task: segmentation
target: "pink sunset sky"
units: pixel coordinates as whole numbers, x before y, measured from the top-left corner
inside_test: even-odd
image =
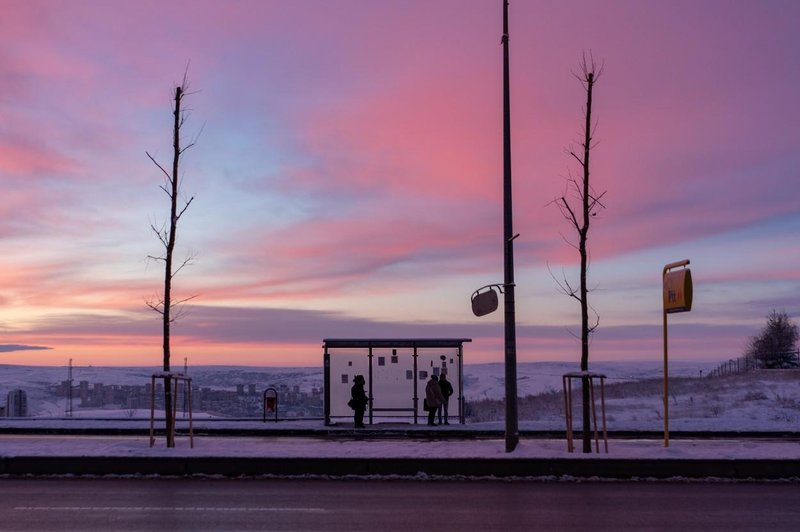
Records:
[[[144,304],[161,290],[162,266],[145,258],[162,252],[149,224],[160,224],[169,213],[160,173],[144,152],[169,165],[171,153],[171,92],[189,63],[191,115],[184,134],[203,133],[183,160],[183,191],[196,198],[178,226],[178,255],[196,254],[197,262],[176,277],[176,297],[197,296],[174,328],[174,363],[301,366],[321,364],[323,337],[468,337],[465,362],[503,361],[503,312],[476,319],[468,303],[475,288],[502,281],[502,0],[84,1],[0,0],[0,364],[160,365],[160,322]],[[661,269],[666,263],[689,258],[694,280],[694,309],[670,317],[671,357],[717,361],[738,356],[773,308],[800,317],[800,31],[800,2],[789,0],[510,1],[511,98],[518,353],[519,361],[579,360],[579,305],[559,292],[551,273],[577,281],[578,254],[565,241],[571,230],[551,201],[561,194],[573,161],[564,151],[580,136],[585,93],[573,74],[584,51],[605,64],[595,90],[596,146],[592,156],[592,186],[608,192],[590,231],[592,305],[601,316],[589,360],[661,359]]]

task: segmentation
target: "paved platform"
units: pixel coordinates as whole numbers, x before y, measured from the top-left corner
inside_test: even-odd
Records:
[[[164,438],[159,436],[151,448],[149,437],[143,435],[39,434],[0,434],[0,475],[167,475],[276,476],[416,478],[465,477],[487,479],[682,479],[780,479],[800,482],[800,441],[796,438],[701,438],[672,440],[666,448],[662,440],[646,438],[611,438],[607,455],[601,440],[599,453],[567,452],[565,439],[523,437],[514,452],[505,452],[505,439],[472,435],[466,438],[440,433],[438,438],[395,437],[345,429],[336,435],[297,436],[292,434],[248,436],[195,435],[192,441],[186,433],[178,436],[175,448],[167,448]]]

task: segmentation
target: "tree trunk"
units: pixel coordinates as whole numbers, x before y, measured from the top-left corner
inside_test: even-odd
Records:
[[[590,222],[590,168],[589,163],[591,143],[591,127],[592,93],[594,81],[594,72],[589,72],[587,76],[587,99],[583,148],[583,192],[582,197],[583,225],[580,232],[579,252],[581,261],[580,270],[581,335],[581,371],[588,371],[589,339],[590,329],[588,311],[588,291],[587,280],[588,262],[587,241]],[[583,453],[591,453],[591,433],[589,379],[584,377],[582,384],[582,391]]]
[[[179,163],[182,153],[194,145],[194,140],[181,148],[180,131],[187,117],[182,110],[182,99],[186,94],[187,82],[185,74],[183,83],[175,89],[174,103],[173,148],[173,157],[172,166],[169,171],[163,166],[149,153],[146,154],[165,176],[165,184],[160,187],[170,198],[170,211],[169,222],[159,228],[151,223],[151,228],[158,238],[164,248],[164,256],[148,256],[152,260],[164,261],[164,285],[163,300],[147,302],[147,306],[162,316],[163,343],[164,404],[167,446],[174,447],[175,421],[173,406],[177,392],[169,375],[171,368],[170,362],[171,356],[171,325],[180,314],[180,306],[191,298],[175,301],[172,297],[172,281],[176,274],[193,259],[190,256],[176,266],[174,259],[174,251],[177,238],[177,227],[179,221],[195,197],[189,198],[179,210],[178,195],[180,190],[179,177]]]
[[[180,130],[181,104],[183,89],[179,85],[175,93],[173,144],[173,158],[171,188],[170,192],[171,200],[170,225],[165,257],[165,270],[163,316],[163,369],[165,373],[170,371],[170,359],[171,355],[170,346],[171,306],[171,289],[173,273],[173,253],[175,245],[178,215],[177,211],[180,147]],[[166,377],[164,382],[165,404],[165,428],[168,447],[174,447],[175,422],[172,407],[173,400],[172,379]]]

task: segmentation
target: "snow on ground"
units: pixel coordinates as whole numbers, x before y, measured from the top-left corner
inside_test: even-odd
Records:
[[[269,386],[299,386],[302,392],[323,386],[323,371],[321,367],[300,367],[198,366],[188,368],[195,386],[234,390],[237,384],[255,384],[260,391]],[[39,401],[51,402],[50,406],[33,415],[49,415],[54,401],[46,389],[68,379],[67,367],[0,365],[0,393],[3,397],[11,389],[20,388],[26,390],[33,410]],[[561,377],[564,373],[578,370],[576,363],[558,362],[518,363],[518,392],[521,397],[561,389]],[[500,363],[466,364],[464,368],[464,392],[467,400],[498,399],[504,397],[504,366]],[[74,386],[81,381],[119,385],[147,385],[153,373],[161,372],[157,367],[82,367],[75,366],[72,374]],[[627,362],[598,362],[592,364],[592,371],[607,374],[608,383],[662,377],[663,367],[659,361],[631,361]],[[671,364],[670,377],[698,376],[706,373],[718,363],[706,362],[679,361]]]
[[[669,428],[674,431],[800,431],[800,370],[764,370],[725,377],[703,378],[715,364],[683,361],[670,364]],[[663,367],[657,362],[600,362],[593,365],[593,371],[606,374],[606,411],[609,430],[644,431],[663,431]],[[574,371],[574,364],[544,362],[518,364],[519,396],[542,394],[534,400],[520,399],[520,428],[527,430],[564,430],[565,426],[561,376],[568,371]],[[238,384],[258,383],[258,386],[279,383],[298,385],[305,389],[321,385],[322,372],[320,368],[260,368],[231,366],[191,368],[193,378],[202,385],[232,389]],[[9,389],[20,388],[27,390],[31,412],[38,418],[58,418],[64,415],[65,399],[50,395],[46,388],[65,379],[66,368],[17,366],[0,366],[0,402]],[[465,365],[464,372],[464,390],[468,405],[484,399],[501,399],[504,395],[503,364]],[[79,368],[74,370],[73,379],[110,384],[147,384],[155,368]],[[149,409],[130,410],[113,408],[87,409],[75,407],[72,419],[64,422],[75,427],[81,419],[102,419],[104,423],[119,426],[127,420],[149,419]],[[480,422],[493,422],[501,430],[504,410],[500,404],[487,417],[471,416],[468,425],[473,426]],[[213,417],[195,410],[193,416],[196,421]],[[580,407],[577,399],[574,407],[576,418]],[[0,426],[8,426],[6,421],[0,419]]]
[[[608,454],[567,453],[565,439],[523,438],[514,452],[506,453],[504,439],[456,438],[373,438],[345,430],[351,419],[336,419],[340,431],[336,438],[295,437],[278,435],[238,437],[196,436],[190,449],[186,420],[178,417],[179,434],[176,448],[167,449],[162,436],[151,449],[147,436],[112,436],[0,434],[0,457],[28,456],[195,457],[209,456],[302,458],[306,457],[353,458],[500,458],[751,459],[800,459],[800,439],[672,439],[665,449],[662,439],[610,439]],[[680,379],[705,375],[714,364],[678,363],[670,369],[670,431],[777,431],[800,432],[800,371],[761,371],[727,377]],[[75,410],[75,418],[63,419],[64,400],[47,395],[47,387],[65,379],[66,368],[41,368],[0,365],[0,400],[10,388],[28,389],[30,401],[39,403],[38,418],[0,418],[0,428],[10,429],[32,426],[39,428],[148,428],[149,410]],[[659,363],[596,363],[592,370],[608,375],[606,405],[609,430],[663,431],[663,393]],[[540,394],[518,424],[521,430],[565,430],[561,374],[575,370],[572,364],[536,363],[518,366],[520,396]],[[465,394],[468,401],[503,398],[502,364],[465,366]],[[203,374],[209,386],[232,388],[256,379],[273,380],[270,368],[230,368],[207,368]],[[74,375],[77,380],[96,379],[107,384],[140,384],[149,380],[152,368],[92,368],[93,374]],[[322,380],[320,368],[278,368],[279,379],[310,388]],[[504,430],[501,412],[495,420],[438,427],[417,426],[413,428],[434,432]],[[264,428],[260,420],[240,420],[214,419],[195,412],[195,428]],[[270,424],[270,430],[323,428],[323,420],[293,420]],[[393,424],[377,424],[374,429],[403,427],[395,419]]]
[[[579,370],[578,364],[565,362],[537,362],[517,364],[517,390],[520,397],[562,390],[562,375]],[[504,365],[500,363],[487,364],[464,365],[464,392],[467,400],[492,399],[501,399],[505,396],[504,377]],[[663,377],[663,362],[639,361],[628,361],[624,362],[596,362],[591,365],[591,372],[607,375],[607,383],[633,381]],[[711,362],[678,361],[670,365],[670,377],[698,377],[706,374],[719,364]]]
[[[149,438],[140,436],[54,436],[0,435],[0,457],[27,456],[55,456],[78,457],[84,456],[143,457],[213,457],[330,458],[498,458],[555,458],[698,459],[800,459],[800,446],[797,441],[728,440],[671,440],[669,447],[663,447],[663,440],[609,440],[609,453],[605,455],[602,438],[600,442],[601,454],[567,453],[566,440],[546,439],[522,439],[514,452],[506,453],[504,439],[430,440],[403,439],[399,440],[348,438],[327,439],[271,436],[267,437],[194,437],[194,448],[190,447],[189,436],[181,435],[176,438],[176,448],[167,449],[163,438],[158,438],[154,447],[149,447]]]
[[[800,432],[800,370],[761,370],[732,376],[697,379],[671,379],[669,390],[669,423],[671,430],[694,431],[777,431]],[[664,423],[664,395],[662,379],[647,379],[606,385],[606,414],[609,430],[642,431],[662,431]],[[551,430],[565,428],[563,395],[559,392],[532,399],[521,399],[519,403],[521,425],[531,430]],[[573,416],[580,417],[580,393],[575,392],[573,403]],[[598,416],[602,416],[599,386],[595,389]]]

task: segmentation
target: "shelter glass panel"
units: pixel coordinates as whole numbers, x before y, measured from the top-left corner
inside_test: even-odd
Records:
[[[331,388],[330,392],[331,416],[352,416],[353,412],[347,404],[351,397],[351,389],[355,375],[362,375],[367,379],[369,367],[368,354],[368,349],[352,348],[354,349],[339,349],[333,350],[330,359]],[[366,390],[369,395],[369,381]]]
[[[425,348],[418,350],[418,368],[420,375],[426,374],[419,382],[420,389],[419,394],[418,415],[423,416],[427,415],[423,408],[423,399],[425,395],[425,388],[431,375],[439,377],[444,374],[455,391],[449,400],[448,411],[450,418],[458,419],[458,392],[460,388],[460,382],[458,352],[458,348]]]
[[[373,417],[380,417],[413,416],[414,405],[413,401],[414,395],[413,380],[409,381],[406,376],[406,371],[413,368],[413,348],[399,348],[395,349],[383,348],[373,348],[374,360],[389,360],[393,358],[398,359],[396,364],[373,365],[372,378],[372,394],[373,400],[372,405]]]

